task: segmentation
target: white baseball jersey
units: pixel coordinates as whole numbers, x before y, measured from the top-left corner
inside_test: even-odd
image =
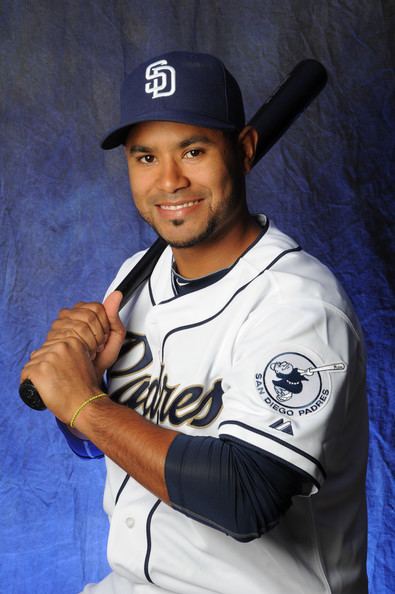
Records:
[[[270,453],[305,475],[305,495],[293,497],[293,504],[275,528],[249,543],[240,542],[169,507],[131,478],[120,492],[126,473],[108,458],[104,505],[110,519],[108,558],[114,573],[97,587],[88,586],[85,592],[209,594],[328,594],[365,594],[367,590],[365,570],[366,526],[364,485],[367,450],[367,416],[364,389],[364,352],[359,325],[348,300],[331,272],[270,223],[264,235],[214,284],[182,296],[175,296],[171,280],[172,253],[168,247],[162,255],[148,283],[134,295],[121,314],[128,331],[123,350],[110,375],[110,391],[120,403],[126,403],[154,423],[191,435],[228,436]],[[124,263],[110,290],[118,284],[143,254],[139,254]]]

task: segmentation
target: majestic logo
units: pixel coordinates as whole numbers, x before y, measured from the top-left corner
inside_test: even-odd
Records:
[[[270,428],[272,428],[290,435],[294,435],[293,431],[292,422],[290,421],[286,421],[282,419],[279,420],[270,425]]]
[[[276,356],[267,364],[263,373],[256,374],[255,379],[258,392],[264,397],[265,403],[278,412],[289,417],[305,415],[319,411],[326,403],[329,397],[329,378],[325,372],[345,371],[346,365],[342,362],[324,365],[318,367],[307,357],[298,353],[287,352]]]
[[[176,87],[176,72],[174,68],[168,64],[166,60],[160,60],[151,64],[146,68],[145,77],[148,82],[145,85],[145,92],[148,94],[152,94],[153,99],[161,97],[171,96],[175,93]]]
[[[110,382],[111,398],[115,401],[138,411],[147,418],[157,423],[168,422],[175,426],[187,424],[193,427],[205,427],[211,424],[218,415],[222,407],[222,397],[223,393],[221,379],[216,379],[208,389],[201,385],[180,386],[179,384],[173,385],[169,383],[165,367],[161,366],[157,377],[152,376],[148,371],[153,362],[152,354],[148,341],[145,336],[127,332],[126,338],[121,350],[118,360],[108,374]]]

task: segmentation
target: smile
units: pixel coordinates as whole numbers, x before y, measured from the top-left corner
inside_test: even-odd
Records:
[[[160,208],[164,210],[175,211],[191,207],[199,203],[202,200],[198,199],[200,200],[189,201],[184,203],[178,204],[164,204],[158,205],[159,207]]]

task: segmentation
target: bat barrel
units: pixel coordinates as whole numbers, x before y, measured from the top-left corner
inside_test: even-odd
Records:
[[[325,86],[328,78],[326,70],[320,62],[312,59],[308,59],[300,62],[291,72],[286,79],[256,113],[248,124],[257,130],[259,137],[254,165],[263,157],[310,104]]]

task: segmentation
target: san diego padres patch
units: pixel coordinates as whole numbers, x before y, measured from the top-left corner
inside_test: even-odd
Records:
[[[278,413],[290,417],[301,416],[316,413],[324,407],[330,396],[330,384],[328,372],[346,371],[346,363],[340,362],[317,366],[311,359],[299,353],[291,352],[284,352],[271,359],[265,367],[263,372],[256,374],[255,378],[257,391],[263,396],[265,403]]]

